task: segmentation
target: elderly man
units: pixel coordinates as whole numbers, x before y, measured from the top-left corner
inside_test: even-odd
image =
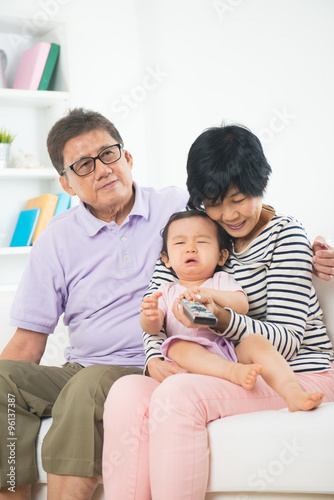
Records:
[[[79,196],[80,204],[54,218],[33,246],[28,264],[15,298],[11,314],[11,323],[18,328],[2,354],[0,363],[1,445],[1,483],[0,498],[30,498],[31,484],[37,480],[35,445],[41,418],[53,415],[53,424],[43,443],[42,455],[44,468],[48,473],[48,499],[90,499],[101,475],[101,465],[103,434],[102,419],[104,401],[113,382],[126,374],[142,373],[144,356],[139,318],[142,297],[145,292],[161,248],[160,231],[172,213],[185,207],[188,197],[186,191],[173,187],[160,190],[139,187],[132,179],[133,158],[123,147],[123,141],[113,124],[99,113],[76,108],[53,126],[48,137],[48,151],[53,164],[60,176],[60,182],[66,193]],[[62,367],[39,366],[49,336],[63,313],[70,337],[70,346],[65,352],[66,364]],[[11,471],[8,459],[8,397],[16,414],[15,441],[15,491],[8,489],[8,475]],[[178,372],[178,367],[174,366],[171,372]]]

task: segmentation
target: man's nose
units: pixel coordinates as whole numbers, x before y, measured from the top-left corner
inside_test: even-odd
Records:
[[[95,176],[98,178],[103,177],[107,175],[112,172],[112,166],[110,165],[105,164],[98,158],[96,158],[95,163]]]

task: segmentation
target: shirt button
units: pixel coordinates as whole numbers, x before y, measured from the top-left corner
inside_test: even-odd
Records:
[[[128,258],[129,258],[127,254],[125,254],[123,258],[124,260],[128,260]]]
[[[124,235],[122,238],[121,236],[121,241],[125,242],[126,241],[126,237]]]

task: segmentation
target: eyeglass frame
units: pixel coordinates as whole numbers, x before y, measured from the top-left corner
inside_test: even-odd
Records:
[[[98,159],[105,165],[110,165],[116,162],[121,158],[122,150],[123,146],[119,143],[115,144],[113,144],[108,146],[101,150],[99,154],[95,157],[84,157],[78,160],[71,165],[63,169],[60,175],[62,176],[68,171],[72,170],[77,176],[81,177],[86,176],[90,174],[95,171],[96,167],[96,160]],[[94,163],[94,169],[89,172],[85,174],[81,175],[77,173],[74,169],[74,165],[77,163],[88,159],[92,159]],[[119,150],[119,157],[115,160],[109,163],[105,163],[100,157],[100,156],[105,150],[110,148],[114,146],[117,146]]]

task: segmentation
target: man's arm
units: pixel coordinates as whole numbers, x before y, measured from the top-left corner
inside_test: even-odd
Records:
[[[45,334],[18,328],[13,336],[0,355],[0,359],[21,360],[27,360],[39,364],[45,350],[48,336]]]
[[[334,274],[334,248],[327,244],[323,237],[319,236],[315,239],[313,245],[313,254],[314,252],[313,261],[313,273],[319,278],[324,280],[329,281],[333,278]]]

